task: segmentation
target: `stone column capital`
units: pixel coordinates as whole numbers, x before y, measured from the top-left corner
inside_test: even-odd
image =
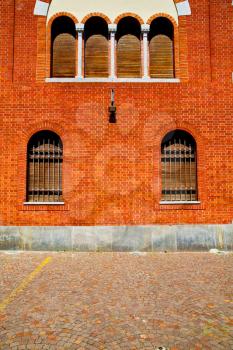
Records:
[[[116,33],[117,29],[117,24],[108,24],[108,29],[110,33]]]
[[[80,33],[83,33],[84,31],[84,24],[80,23],[76,23],[78,24],[75,24],[76,31]]]
[[[148,24],[142,24],[141,26],[141,30],[144,35],[145,32],[145,34],[149,33],[150,29],[150,25]]]

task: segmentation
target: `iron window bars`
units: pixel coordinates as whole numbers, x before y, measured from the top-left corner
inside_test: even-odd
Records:
[[[62,142],[58,135],[50,131],[41,131],[34,135],[29,142],[28,146],[27,189],[27,202],[62,202],[62,173],[63,151]]]
[[[197,199],[196,162],[196,145],[195,141],[191,135],[181,130],[177,130],[166,135],[162,143],[161,151],[162,171],[162,201],[169,201],[174,202],[179,201],[183,202],[196,201]]]

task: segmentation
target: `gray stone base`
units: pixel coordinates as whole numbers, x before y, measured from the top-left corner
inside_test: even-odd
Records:
[[[207,251],[212,248],[229,251],[233,250],[233,225],[174,225],[170,226],[155,225],[151,226],[107,226],[77,227],[34,227],[36,226],[26,227],[19,226],[15,227],[10,227],[4,226],[0,227],[0,250],[21,250],[44,251],[143,251],[154,252],[167,251]]]

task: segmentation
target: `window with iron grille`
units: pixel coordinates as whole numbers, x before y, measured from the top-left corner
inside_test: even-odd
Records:
[[[162,201],[181,202],[197,201],[197,180],[196,149],[196,143],[193,137],[187,132],[180,130],[176,130],[168,133],[164,138],[162,142],[161,151],[162,173]]]
[[[41,131],[32,136],[28,144],[27,155],[27,202],[62,202],[62,173],[63,151],[62,143],[60,137],[55,133],[45,130],[47,131]]]

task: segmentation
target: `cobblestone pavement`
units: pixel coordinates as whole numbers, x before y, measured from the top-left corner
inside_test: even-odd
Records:
[[[233,350],[233,254],[219,256],[206,253],[198,253],[148,254],[144,256],[137,256],[126,253],[25,253],[0,254],[0,305],[6,305],[0,312],[0,349],[77,349],[81,350],[98,349],[155,349],[161,345],[173,350],[178,349],[213,350],[218,349]],[[53,259],[35,275],[28,277],[48,255]],[[22,284],[26,279],[27,283]]]

